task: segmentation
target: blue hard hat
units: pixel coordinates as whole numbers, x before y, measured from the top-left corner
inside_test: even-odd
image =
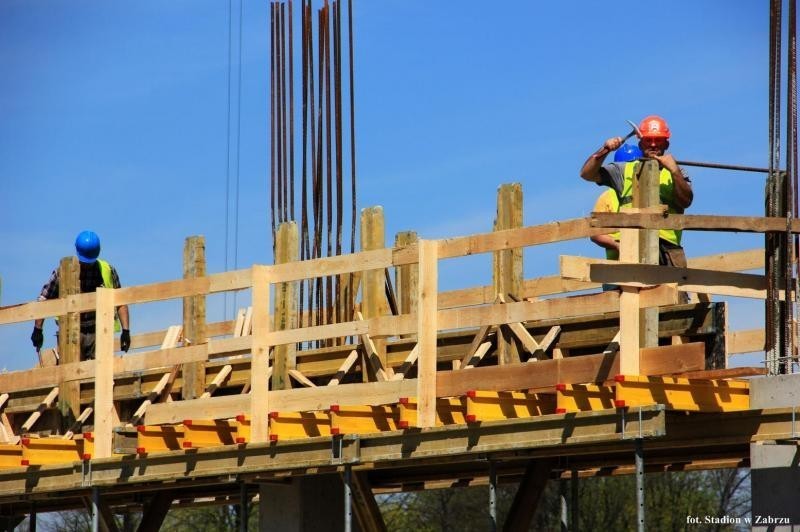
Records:
[[[97,234],[92,231],[85,230],[78,235],[75,241],[75,246],[77,255],[80,262],[90,264],[95,262],[100,253],[100,240]]]
[[[629,162],[643,157],[643,153],[641,151],[637,146],[629,144],[624,144],[616,150],[614,157],[614,162]]]

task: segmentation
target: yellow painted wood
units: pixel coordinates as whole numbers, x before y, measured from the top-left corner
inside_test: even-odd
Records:
[[[141,454],[155,452],[174,450],[178,450],[182,448],[185,431],[184,425],[180,425],[161,425],[157,426],[149,425],[142,425],[137,428],[138,432],[137,439],[137,453]]]
[[[615,408],[615,392],[613,386],[606,386],[590,384],[560,384],[556,386],[556,413],[564,413],[584,411],[603,410]]]
[[[79,447],[77,441],[73,440],[66,440],[59,438],[22,438],[20,441],[22,450],[21,459],[21,465],[36,465],[59,464],[69,463],[82,460],[82,446]]]
[[[653,377],[620,375],[616,379],[616,406],[627,407],[654,404],[663,404],[669,409],[675,410],[721,412],[748,410],[750,405],[749,396],[749,385],[748,381],[726,380],[704,380],[673,377]]]
[[[470,391],[466,397],[467,410],[466,417],[467,422],[473,422],[530,417],[554,413],[556,405],[555,397],[551,394],[540,394],[524,392],[484,391]]]
[[[182,444],[182,448],[187,449],[194,448],[215,447],[223,445],[230,445],[234,444],[237,430],[236,422],[224,420],[184,420],[183,424],[184,430],[184,438]]]
[[[0,469],[16,468],[21,466],[22,454],[22,446],[13,444],[0,444]]]
[[[435,426],[439,426],[459,424],[466,424],[466,399],[461,397],[455,397],[451,398],[437,398],[436,403],[436,413]],[[417,417],[418,405],[416,397],[409,398],[400,398],[398,406],[398,428],[403,429],[417,426]]]
[[[332,405],[330,410],[331,434],[365,434],[398,430],[398,409],[393,405],[363,406],[348,406]]]
[[[314,437],[331,435],[331,416],[326,412],[271,412],[269,415],[269,427],[270,441],[279,441],[300,439]]]

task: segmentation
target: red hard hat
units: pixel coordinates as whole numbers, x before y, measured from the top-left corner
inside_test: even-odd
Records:
[[[670,139],[670,130],[665,120],[657,115],[651,115],[644,118],[640,123],[639,128],[641,132],[642,138],[657,138]]]

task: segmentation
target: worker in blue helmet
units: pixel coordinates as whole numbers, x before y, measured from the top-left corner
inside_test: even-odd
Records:
[[[101,248],[99,236],[92,231],[81,231],[75,241],[75,249],[80,265],[79,280],[81,293],[94,292],[98,287],[113,288],[120,288],[121,286],[116,269],[109,263],[99,258]],[[80,334],[81,360],[93,359],[95,350],[95,312],[83,312],[80,316]],[[120,340],[120,348],[126,353],[130,347],[129,312],[127,305],[117,307],[115,331],[121,331]],[[42,289],[38,299],[41,301],[59,298],[59,270],[55,269]],[[40,350],[43,344],[43,319],[37,319],[35,323],[31,339],[35,349]]]
[[[641,150],[638,146],[630,144],[624,144],[615,151],[614,158],[614,162],[620,162],[622,163],[634,161],[643,157],[643,154]]]

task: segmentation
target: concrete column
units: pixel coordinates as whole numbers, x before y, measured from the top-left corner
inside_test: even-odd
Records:
[[[333,532],[344,532],[345,513],[344,502],[344,484],[340,475],[315,475],[315,476],[293,478],[287,483],[261,484],[259,502],[259,530],[266,531],[309,532],[323,530]],[[361,530],[354,519],[353,531]]]
[[[751,485],[752,507],[752,531],[800,531],[800,469],[800,453],[796,444],[754,443],[751,446]]]

